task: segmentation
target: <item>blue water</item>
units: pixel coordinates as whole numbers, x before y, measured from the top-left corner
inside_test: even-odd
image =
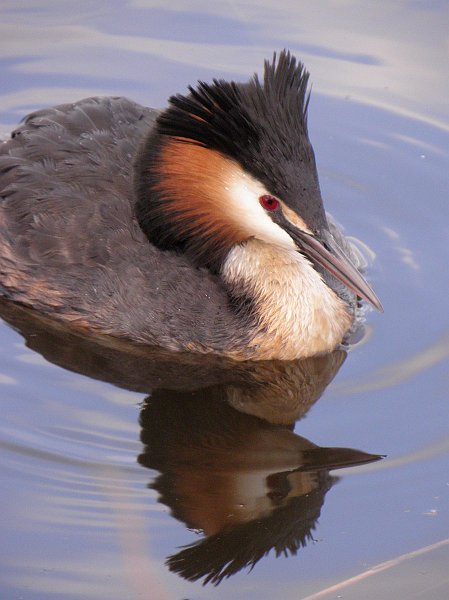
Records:
[[[367,313],[365,339],[352,350],[319,401],[295,425],[294,433],[318,446],[357,449],[386,456],[385,460],[333,472],[322,477],[337,477],[323,496],[311,539],[295,556],[275,556],[273,550],[249,572],[246,567],[216,587],[186,580],[163,564],[184,545],[202,540],[226,496],[256,502],[267,473],[293,472],[288,452],[300,442],[289,436],[278,467],[266,466],[277,457],[272,441],[278,434],[242,416],[242,426],[255,437],[240,436],[224,456],[213,445],[194,459],[190,451],[206,423],[196,423],[195,409],[185,417],[185,429],[195,436],[184,442],[170,434],[172,393],[159,394],[189,368],[174,363],[145,377],[145,367],[130,383],[132,368],[145,363],[143,358],[105,360],[109,350],[88,351],[78,340],[53,332],[50,324],[29,323],[24,316],[13,322],[19,331],[1,323],[0,366],[0,485],[0,597],[7,599],[219,599],[418,598],[443,599],[449,596],[449,480],[448,389],[449,385],[448,236],[449,81],[447,77],[447,29],[449,18],[446,2],[241,2],[209,3],[204,1],[172,2],[110,2],[20,2],[3,2],[0,11],[0,125],[3,135],[29,110],[94,95],[126,95],[149,106],[165,106],[167,97],[199,79],[218,77],[246,80],[276,50],[288,47],[307,64],[313,85],[309,122],[326,207],[351,235],[364,242],[370,257],[369,277],[384,306],[385,314]],[[206,386],[223,377],[221,369],[202,366],[191,380]],[[312,480],[292,474],[281,480],[293,497],[301,485],[315,490]],[[261,443],[263,461],[257,468],[243,467]],[[147,404],[155,410],[146,429],[138,423]],[[149,467],[136,460],[149,443]],[[369,575],[368,569],[392,561]],[[209,466],[201,464],[203,454],[211,460]],[[268,385],[278,375],[269,372]],[[242,534],[242,547],[251,542]],[[284,388],[278,398],[289,396]]]

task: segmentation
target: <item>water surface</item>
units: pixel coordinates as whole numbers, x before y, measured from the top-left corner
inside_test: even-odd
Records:
[[[197,363],[189,358],[135,354],[130,349],[84,340],[2,304],[4,322],[0,328],[1,562],[0,597],[27,599],[223,599],[442,598],[448,597],[449,515],[448,357],[449,353],[447,167],[449,150],[447,55],[448,10],[446,2],[295,2],[170,2],[107,2],[78,2],[76,8],[59,2],[3,2],[0,12],[0,125],[5,133],[29,110],[94,95],[126,95],[149,106],[164,106],[167,97],[199,79],[230,76],[243,81],[277,50],[287,46],[307,64],[313,84],[309,121],[326,206],[349,234],[365,242],[370,259],[369,276],[384,305],[385,315],[368,313],[365,339],[349,352],[300,364],[241,369],[219,361]],[[200,584],[221,561],[237,571],[216,586]],[[292,432],[279,416],[278,402],[295,425]],[[386,454],[385,460],[359,465],[370,457],[360,453]],[[197,548],[186,555],[180,547],[193,544]]]

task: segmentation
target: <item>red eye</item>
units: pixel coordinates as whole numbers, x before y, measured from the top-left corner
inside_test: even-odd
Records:
[[[259,199],[259,201],[261,205],[264,209],[268,211],[272,211],[276,210],[279,206],[279,201],[276,197],[266,194],[268,195],[262,195]]]

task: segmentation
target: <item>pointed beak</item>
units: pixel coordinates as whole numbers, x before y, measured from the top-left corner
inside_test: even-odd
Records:
[[[314,262],[322,266],[337,279],[353,291],[358,296],[367,301],[375,308],[383,313],[383,308],[381,303],[372,289],[357,269],[344,254],[342,250],[338,247],[336,243],[331,243],[330,240],[325,241],[332,251],[327,249],[323,243],[314,236],[303,231],[295,227],[289,227],[288,232],[294,240],[301,252]]]

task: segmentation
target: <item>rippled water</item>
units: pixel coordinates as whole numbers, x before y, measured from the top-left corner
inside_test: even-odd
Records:
[[[200,1],[166,3],[135,0],[131,2],[80,2],[73,6],[58,2],[3,2],[0,11],[0,124],[6,132],[29,110],[96,94],[126,95],[147,105],[162,106],[167,96],[199,78],[232,77],[244,80],[276,49],[288,47],[308,65],[314,83],[309,122],[327,209],[374,253],[369,275],[384,305],[385,315],[367,314],[367,337],[349,353],[295,364],[273,364],[245,369],[224,363],[142,353],[84,339],[2,303],[0,313],[9,324],[1,324],[0,366],[1,598],[81,600],[87,598],[212,599],[448,598],[449,508],[448,363],[449,350],[448,277],[448,160],[449,148],[447,56],[448,15],[446,2],[229,2],[212,4]],[[226,567],[236,572],[216,586],[200,584],[207,577],[218,580]],[[279,402],[291,421],[298,419],[293,431],[279,423]],[[387,455],[384,460],[353,466],[373,458],[362,453]]]

